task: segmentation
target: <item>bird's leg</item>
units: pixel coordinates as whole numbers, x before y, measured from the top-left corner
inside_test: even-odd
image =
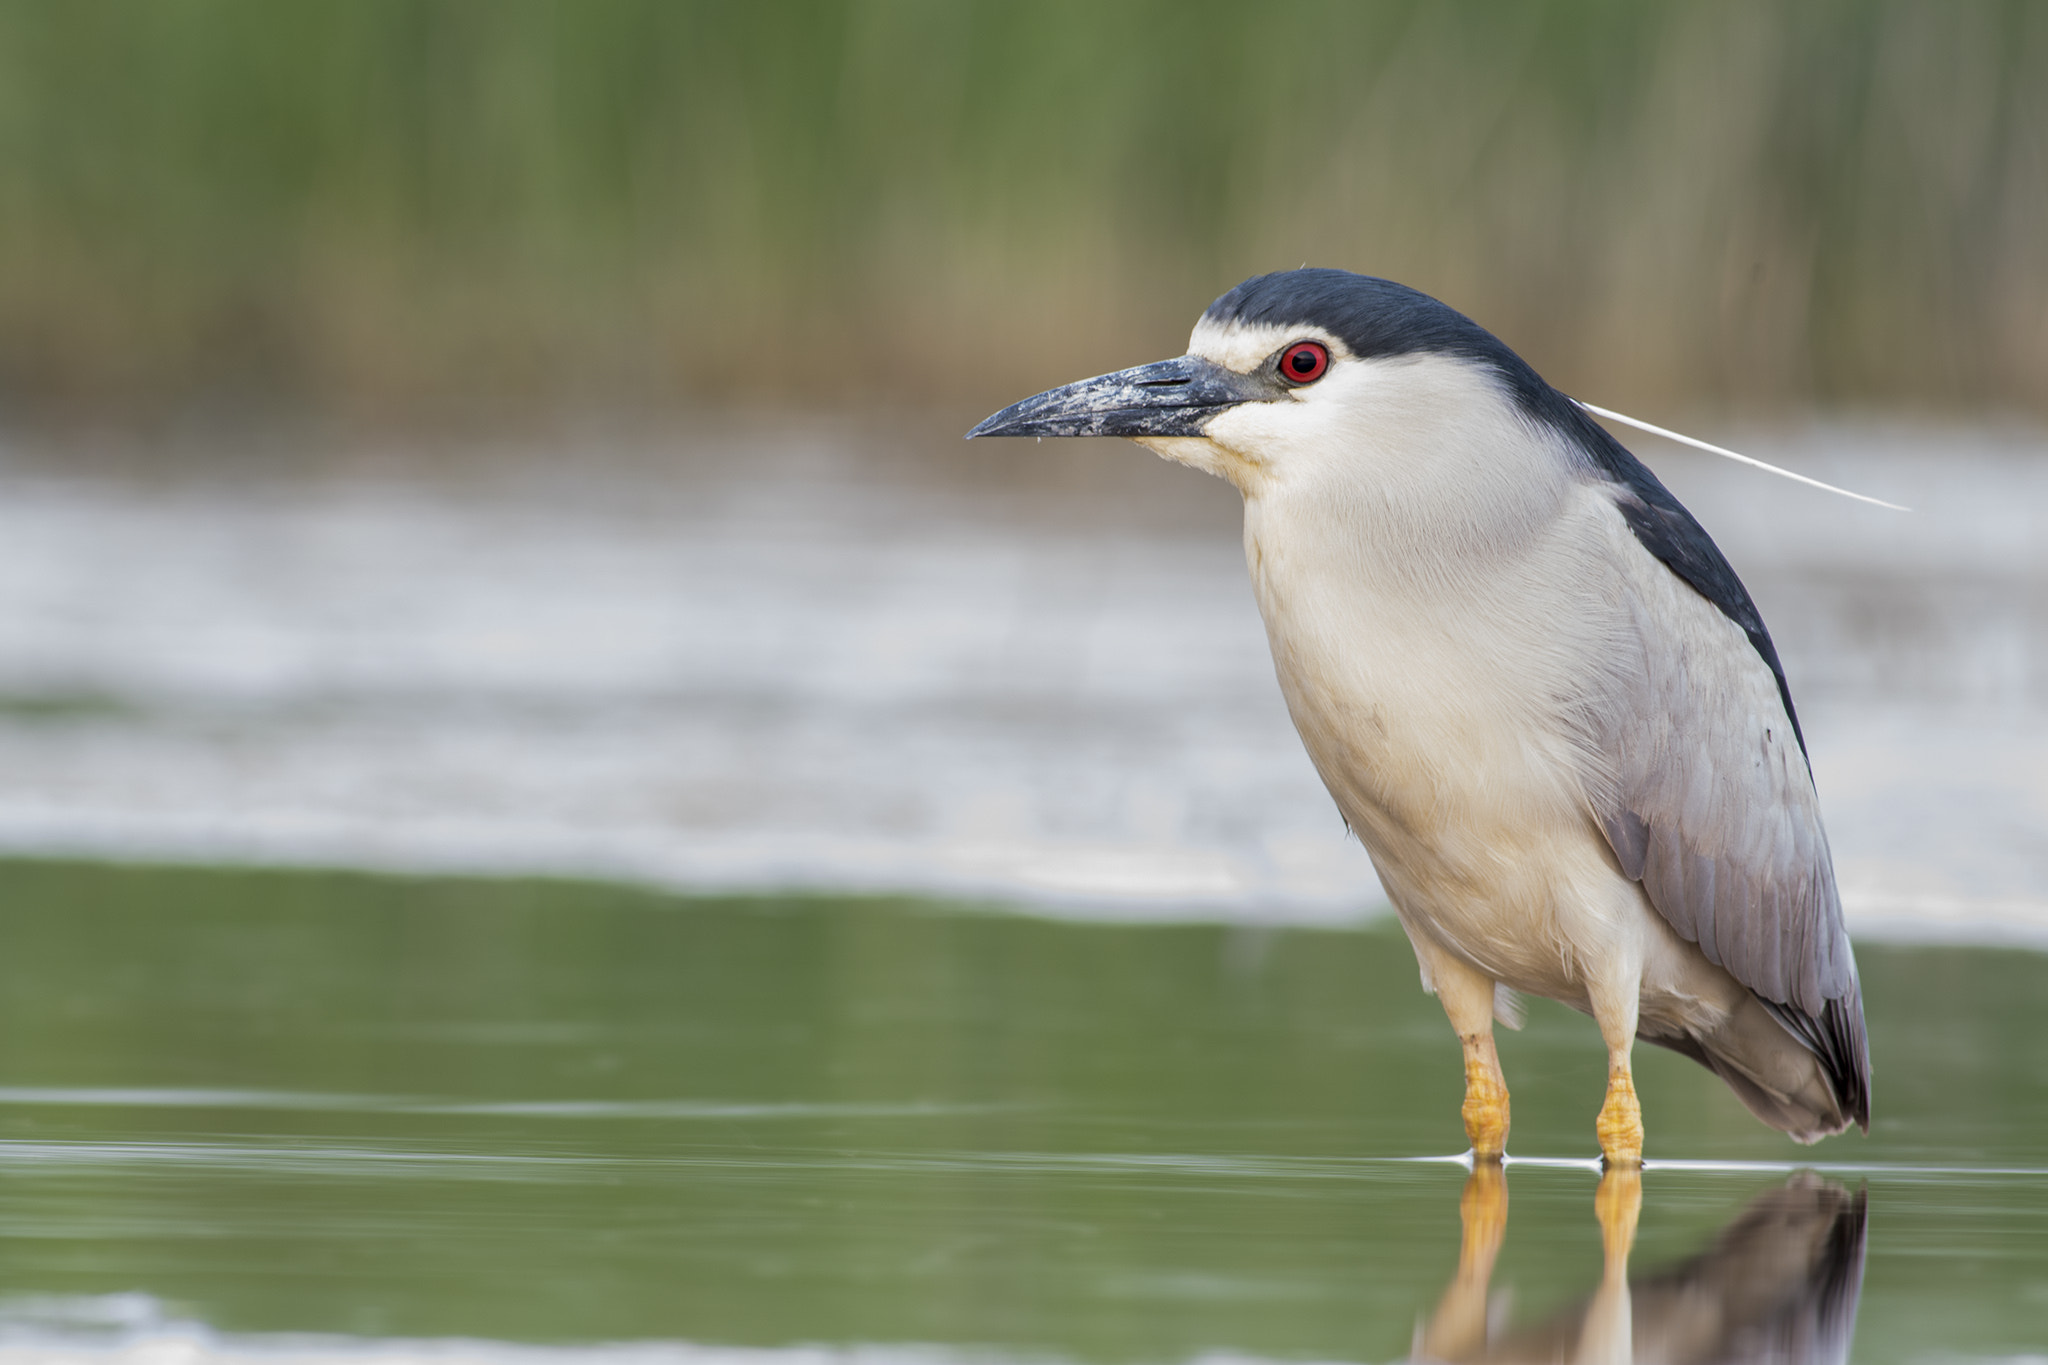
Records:
[[[1631,1056],[1638,1018],[1640,991],[1640,968],[1636,967],[1624,972],[1610,972],[1604,981],[1588,982],[1593,1011],[1609,1053],[1608,1079],[1605,1099],[1595,1126],[1604,1161],[1609,1168],[1641,1166],[1644,1138],[1641,1110],[1632,1079]]]
[[[1439,998],[1461,1043],[1464,1059],[1466,1090],[1461,1112],[1474,1160],[1496,1162],[1503,1158],[1510,1120],[1509,1097],[1492,1034],[1495,982],[1475,969],[1445,954],[1437,954],[1428,964]]]
[[[1510,1104],[1491,1029],[1476,1035],[1460,1034],[1465,1060],[1466,1092],[1461,1113],[1475,1160],[1498,1163],[1503,1156],[1510,1123]]]
[[[1640,1166],[1643,1152],[1644,1134],[1640,1105],[1633,1084],[1628,1053],[1624,1050],[1610,1058],[1609,1076],[1605,1100],[1597,1121],[1596,1129],[1604,1160],[1609,1168]]]

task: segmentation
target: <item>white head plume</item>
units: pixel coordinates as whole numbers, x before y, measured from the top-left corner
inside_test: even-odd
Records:
[[[1829,492],[1892,510],[1905,512],[1912,510],[1901,505],[1841,488],[1767,463],[1731,450],[1657,426],[1623,414],[1574,399],[1579,407],[1592,415],[1629,426],[1643,431]]]

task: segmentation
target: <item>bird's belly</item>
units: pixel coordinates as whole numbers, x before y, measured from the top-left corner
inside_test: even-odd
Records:
[[[1362,679],[1295,667],[1291,650],[1280,669],[1283,691],[1305,745],[1347,822],[1368,851],[1405,926],[1513,988],[1581,1004],[1584,961],[1646,912],[1593,820],[1585,796],[1585,757],[1552,718],[1531,715],[1528,700],[1491,678],[1460,676],[1423,652],[1403,678]]]
[[[1496,714],[1454,714],[1443,699],[1456,689],[1403,698],[1315,695],[1282,674],[1283,689],[1306,745],[1348,823],[1371,855],[1384,887],[1426,967],[1425,941],[1515,990],[1543,996],[1591,1013],[1588,982],[1617,960],[1639,965],[1643,1024],[1663,1036],[1711,1029],[1745,992],[1657,913],[1639,884],[1626,877],[1585,803],[1583,770],[1573,755],[1530,742],[1507,751],[1489,739],[1503,724]],[[1378,713],[1361,725],[1361,707]]]
[[[1599,790],[1613,779],[1601,729],[1616,703],[1611,666],[1632,640],[1629,586],[1606,547],[1615,534],[1628,535],[1612,506],[1590,493],[1572,493],[1542,530],[1508,546],[1468,545],[1452,557],[1415,529],[1330,530],[1307,498],[1247,499],[1247,557],[1284,696],[1306,748],[1351,828],[1367,848],[1405,925],[1508,985],[1577,1003],[1585,959],[1645,931],[1642,917],[1656,915],[1624,875],[1594,816]]]

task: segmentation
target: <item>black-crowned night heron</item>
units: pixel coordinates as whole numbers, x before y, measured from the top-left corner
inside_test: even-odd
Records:
[[[1465,1129],[1476,1157],[1498,1158],[1509,1130],[1509,1102],[1492,1035],[1493,1019],[1515,1023],[1517,990],[1554,998],[1594,1016],[1609,1052],[1609,1079],[1596,1134],[1610,1164],[1639,1163],[1644,1135],[1630,1065],[1638,1036],[1712,1067],[1758,1117],[1805,1143],[1869,1121],[1869,1067],[1860,993],[1802,737],[1774,646],[1745,587],[1702,527],[1629,451],[1492,334],[1443,303],[1388,281],[1323,268],[1255,276],[1215,301],[1196,324],[1187,355],[1056,388],[992,415],[969,436],[1120,436],[1233,483],[1244,497],[1246,556],[1285,700],[1314,765],[1365,848],[1465,1051]]]

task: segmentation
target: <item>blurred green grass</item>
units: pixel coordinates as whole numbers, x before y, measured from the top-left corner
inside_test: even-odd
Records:
[[[737,5],[675,0],[14,0],[0,5],[0,398],[16,411],[143,408],[227,399],[386,413],[460,401],[974,401],[1170,351],[1207,299],[1249,273],[1311,261],[1391,275],[1439,294],[1492,326],[1566,388],[1615,402],[1856,403],[2048,409],[2048,6],[2021,0],[1440,3],[847,0]]]

